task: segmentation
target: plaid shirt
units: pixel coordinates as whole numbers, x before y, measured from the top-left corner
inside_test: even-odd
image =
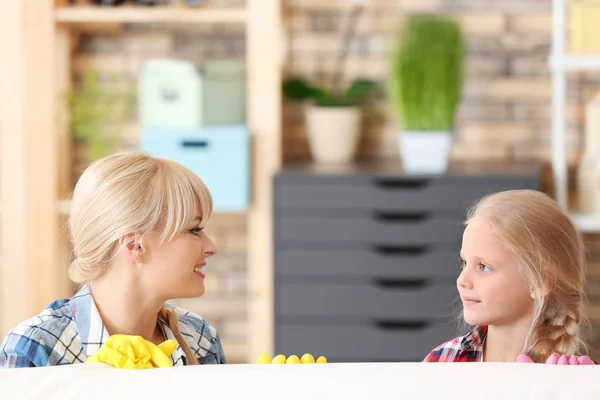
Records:
[[[444,343],[432,350],[423,361],[426,362],[481,362],[483,358],[484,345],[487,334],[487,326],[478,326],[465,335]]]
[[[23,322],[8,332],[0,348],[0,368],[36,367],[83,363],[102,346],[109,336],[93,300],[89,287],[85,285],[73,298],[58,300],[52,303],[40,314]],[[196,356],[199,364],[224,364],[226,361],[220,339],[215,329],[198,316],[178,307],[167,305],[178,312],[180,332]],[[187,365],[186,356],[179,345],[170,357],[174,366]],[[167,339],[176,339],[164,320],[158,320]]]

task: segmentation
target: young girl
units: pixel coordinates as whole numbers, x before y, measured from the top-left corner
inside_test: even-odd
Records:
[[[475,328],[464,336],[456,338],[437,347],[425,358],[424,362],[504,362],[525,361],[557,363],[557,355],[577,355],[585,346],[580,336],[580,325],[582,321],[582,298],[585,254],[583,242],[576,228],[565,213],[552,199],[540,192],[528,190],[516,190],[497,193],[482,199],[468,214],[460,255],[462,270],[456,284],[462,301],[464,321]],[[569,357],[567,363],[577,364],[594,363],[587,357]]]
[[[141,154],[116,154],[91,164],[78,181],[73,194],[69,223],[74,259],[69,268],[69,278],[83,286],[74,297],[53,302],[37,316],[21,323],[8,333],[0,349],[0,367],[34,367],[81,363],[101,348],[110,335],[118,334],[139,336],[157,345],[171,339],[179,345],[170,356],[174,366],[194,364],[222,364],[226,361],[217,331],[197,315],[165,303],[168,299],[198,297],[204,294],[204,271],[208,258],[216,254],[217,248],[203,231],[203,225],[212,213],[212,198],[201,179],[186,168],[174,162]]]

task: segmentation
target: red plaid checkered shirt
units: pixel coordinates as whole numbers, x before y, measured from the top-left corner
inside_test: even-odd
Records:
[[[422,362],[481,362],[483,358],[484,345],[487,334],[487,326],[477,326],[464,336],[461,336],[442,344],[431,351]]]

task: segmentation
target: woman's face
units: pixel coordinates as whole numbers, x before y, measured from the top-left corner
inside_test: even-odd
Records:
[[[205,267],[207,263],[207,259],[217,253],[217,247],[203,230],[201,223],[201,213],[198,213],[197,218],[169,242],[160,243],[160,232],[154,232],[145,238],[143,242],[143,270],[142,279],[147,287],[157,296],[165,300],[177,298],[190,298],[203,296],[205,289],[204,281],[211,278],[205,275]]]

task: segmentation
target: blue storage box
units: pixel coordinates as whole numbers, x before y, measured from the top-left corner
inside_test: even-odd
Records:
[[[205,126],[201,128],[157,128],[147,127],[143,128],[141,144],[142,150],[153,156],[173,160],[189,168],[203,180],[212,194],[215,212],[240,212],[245,211],[249,203],[250,181],[250,136],[246,125],[221,125],[217,126]]]

